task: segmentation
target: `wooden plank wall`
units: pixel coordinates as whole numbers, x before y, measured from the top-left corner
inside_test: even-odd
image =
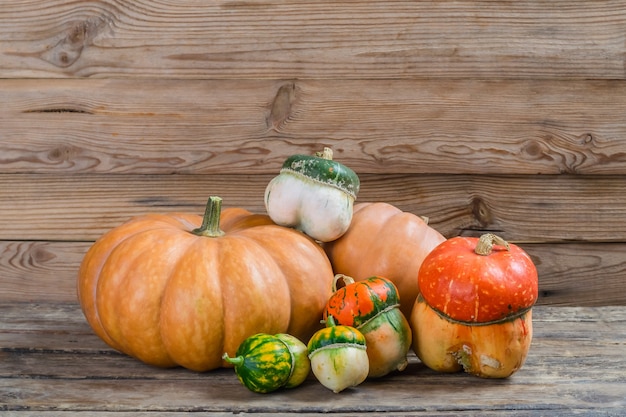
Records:
[[[582,0],[490,1],[189,1],[175,2],[94,0],[90,1],[16,0],[0,7],[0,298],[6,302],[75,302],[74,279],[83,254],[96,237],[134,215],[147,212],[188,211],[200,213],[209,194],[222,195],[226,206],[240,206],[263,213],[263,189],[289,154],[314,152],[331,145],[336,159],[352,167],[362,178],[360,201],[385,201],[430,219],[430,224],[448,237],[494,231],[526,248],[540,271],[540,303],[558,305],[626,305],[626,82],[626,1],[587,2]]]

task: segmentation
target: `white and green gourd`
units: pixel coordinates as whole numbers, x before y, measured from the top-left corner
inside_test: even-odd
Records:
[[[353,170],[332,159],[333,153],[329,147],[314,155],[293,155],[285,160],[279,174],[270,181],[265,190],[265,207],[270,218],[278,225],[294,228],[321,242],[328,242],[338,239],[346,232],[352,220],[353,208],[360,186],[359,178]]]
[[[311,369],[314,375],[322,385],[336,393],[351,387],[356,387],[366,380],[369,372],[369,361],[367,353],[366,339],[362,333],[354,327],[335,324],[334,318],[330,315],[326,322],[326,327],[316,332],[309,341],[308,348]]]

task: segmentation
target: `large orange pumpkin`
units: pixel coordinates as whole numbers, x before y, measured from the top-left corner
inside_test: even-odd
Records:
[[[418,271],[426,255],[446,238],[432,228],[420,217],[414,214],[402,211],[389,203],[378,202],[374,203],[360,203],[355,205],[351,224],[347,232],[337,240],[323,244],[336,274],[349,275],[358,282],[374,275],[383,276],[395,284],[400,294],[401,310],[408,318],[419,292],[417,280]]]
[[[221,199],[211,197],[204,217],[190,214],[152,214],[136,217],[103,235],[88,251],[81,265],[77,283],[79,301],[86,317],[96,334],[112,347],[149,364],[162,367],[181,366],[201,372],[227,365],[221,359],[225,352],[233,356],[241,342],[255,333],[288,333],[305,340],[321,327],[319,318],[332,291],[333,271],[322,249],[310,238],[298,231],[276,225],[266,215],[254,215],[244,209],[236,208],[221,210]]]

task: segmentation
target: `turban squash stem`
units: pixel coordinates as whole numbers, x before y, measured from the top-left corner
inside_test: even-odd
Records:
[[[197,371],[205,371],[228,365],[221,359],[224,352],[232,356],[247,337],[257,333],[288,333],[305,340],[321,327],[319,320],[326,302],[331,293],[333,274],[330,263],[319,245],[301,232],[276,225],[266,215],[256,215],[240,208],[221,210],[221,197],[210,197],[205,216],[179,213],[145,215],[136,217],[104,234],[87,252],[81,264],[77,281],[78,298],[85,316],[95,333],[112,347],[151,365],[162,367],[182,366]]]

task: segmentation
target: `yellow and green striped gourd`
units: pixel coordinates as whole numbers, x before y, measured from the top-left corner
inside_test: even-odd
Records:
[[[262,393],[268,393],[284,387],[291,388],[298,386],[306,379],[310,369],[310,363],[308,358],[306,345],[293,336],[286,334],[269,335],[269,334],[260,333],[249,337],[242,342],[238,348],[235,357],[231,358],[225,353],[223,357],[224,361],[234,366],[236,374],[241,383],[253,392]]]

